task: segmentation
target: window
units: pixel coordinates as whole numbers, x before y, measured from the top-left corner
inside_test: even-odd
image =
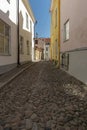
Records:
[[[22,36],[20,36],[20,54],[23,54],[23,44],[24,40]]]
[[[32,32],[32,23],[30,19],[30,32]]]
[[[38,44],[38,41],[39,40],[35,39],[35,44]]]
[[[8,0],[7,1],[10,5],[10,0]]]
[[[29,28],[28,16],[27,12],[26,15],[26,28]]]
[[[67,20],[67,21],[64,25],[64,41],[69,40],[69,20]]]
[[[67,70],[69,69],[69,54],[67,53],[63,53],[61,56],[61,67]]]
[[[0,21],[0,54],[4,54],[8,55],[9,53],[9,33],[10,27],[1,20]]]
[[[29,41],[27,41],[26,45],[27,43],[27,55],[31,54],[30,53],[30,48]]]
[[[55,11],[55,28],[57,25],[57,8]]]
[[[48,47],[46,47],[46,51],[48,51]]]

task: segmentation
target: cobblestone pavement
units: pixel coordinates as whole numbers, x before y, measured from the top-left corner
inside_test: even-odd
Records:
[[[31,67],[31,68],[26,70],[13,81],[6,86],[4,88],[0,89],[0,130],[87,130],[87,91],[86,86],[74,78],[63,71],[56,68],[49,62],[39,62]]]
[[[34,64],[33,62],[29,62],[24,64],[17,66],[19,67],[16,67],[13,69],[5,73],[1,74],[0,75],[0,85],[7,81],[16,74],[23,70],[24,69]]]

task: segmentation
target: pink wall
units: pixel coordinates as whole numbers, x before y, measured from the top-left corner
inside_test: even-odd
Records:
[[[61,52],[72,50],[78,48],[80,48],[87,47],[87,0],[61,0]],[[68,41],[64,42],[63,40],[64,24],[69,18],[70,22],[70,39]]]

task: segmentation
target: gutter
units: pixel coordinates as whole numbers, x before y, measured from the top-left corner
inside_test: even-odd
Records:
[[[20,63],[20,51],[19,38],[19,0],[18,1],[17,5],[18,4],[17,12],[18,20],[17,29],[17,33],[18,45],[17,50],[18,48],[17,53],[17,64],[19,67]]]
[[[58,31],[58,68],[60,68],[60,0],[58,2],[58,9],[59,7],[58,14],[58,24],[59,22]]]

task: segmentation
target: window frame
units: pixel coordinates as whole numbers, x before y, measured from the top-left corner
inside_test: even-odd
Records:
[[[2,49],[4,50],[2,52],[0,52],[0,55],[10,55],[10,30],[11,30],[10,26],[2,20],[0,19],[1,23],[3,24],[3,33],[0,32],[0,37],[2,37],[3,38],[3,43],[2,43],[3,44],[3,48]],[[6,32],[6,28],[8,28],[7,32],[8,31],[8,33]],[[6,43],[7,40],[7,43]],[[6,47],[8,47],[6,48]],[[7,49],[7,50],[6,50]]]
[[[26,28],[29,29],[29,17],[27,13],[26,14]]]
[[[64,42],[68,41],[70,39],[70,20],[69,19],[64,23]],[[67,30],[67,25],[68,25],[68,30]],[[67,33],[68,33],[68,37],[67,37]],[[67,32],[67,31],[69,31]]]

